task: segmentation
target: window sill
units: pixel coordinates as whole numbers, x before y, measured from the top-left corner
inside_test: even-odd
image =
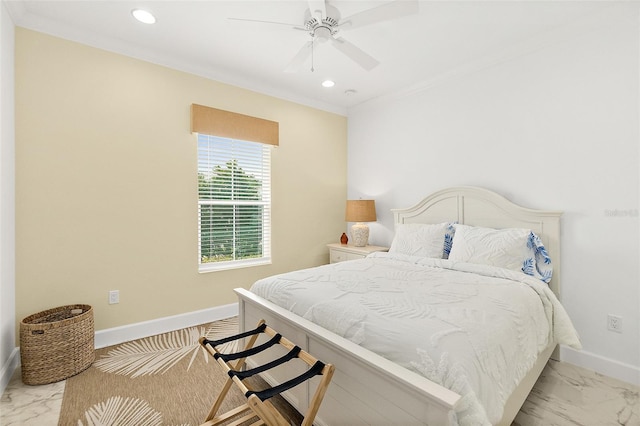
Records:
[[[200,264],[198,272],[201,273],[217,272],[220,271],[244,268],[258,266],[269,265],[272,263],[270,258],[261,258],[259,259],[255,259],[235,261]]]

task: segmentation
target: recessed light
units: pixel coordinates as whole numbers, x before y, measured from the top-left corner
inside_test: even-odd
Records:
[[[335,84],[335,82],[331,80],[326,80],[322,82],[322,86],[328,88],[333,87]]]
[[[139,9],[135,9],[131,12],[134,17],[134,18],[143,23],[148,24],[153,24],[157,21],[156,20],[155,16],[149,12],[145,10]]]
[[[348,89],[344,91],[344,94],[348,96],[352,96],[356,94],[358,92],[354,89]]]

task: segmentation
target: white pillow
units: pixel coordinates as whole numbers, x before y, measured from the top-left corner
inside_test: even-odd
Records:
[[[402,224],[396,225],[395,235],[388,253],[396,253],[429,258],[443,258],[445,236],[449,223],[431,224]]]
[[[450,260],[494,266],[517,271],[522,271],[523,261],[527,255],[527,242],[531,231],[526,229],[512,228],[498,230],[492,228],[474,227],[466,225],[456,224],[452,247],[449,257]]]

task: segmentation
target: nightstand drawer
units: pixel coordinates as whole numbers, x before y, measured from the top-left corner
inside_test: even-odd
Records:
[[[362,259],[372,252],[381,251],[387,251],[388,247],[372,246],[358,247],[339,244],[328,244],[330,257],[330,263],[336,263],[349,260]]]
[[[335,250],[330,250],[330,263],[335,263],[348,260],[360,259],[365,257],[365,255],[363,255],[351,253]]]
[[[347,260],[347,253],[340,251],[334,250],[330,250],[330,263],[335,263]]]

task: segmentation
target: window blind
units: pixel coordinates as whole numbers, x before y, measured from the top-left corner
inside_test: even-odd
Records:
[[[200,269],[205,270],[237,267],[270,262],[271,217],[270,146],[264,144],[201,134],[198,134],[199,249]]]

